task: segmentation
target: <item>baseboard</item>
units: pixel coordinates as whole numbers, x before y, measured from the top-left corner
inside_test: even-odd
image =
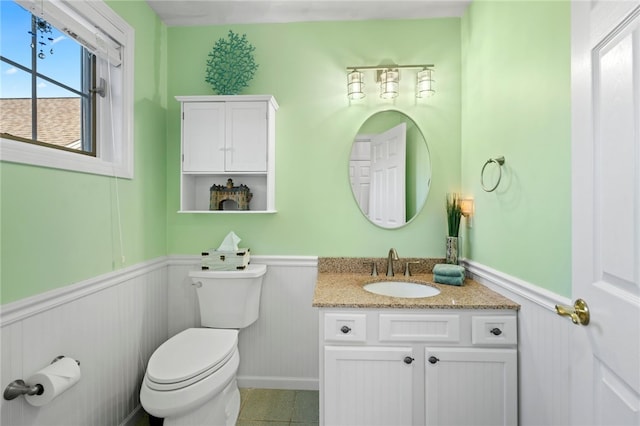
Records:
[[[496,291],[506,290],[530,301],[546,309],[555,313],[555,304],[571,305],[572,303],[570,299],[515,277],[509,275],[468,259],[461,259],[460,262],[466,269],[472,279]]]
[[[319,380],[315,378],[276,377],[239,376],[237,378],[239,388],[279,389],[296,390],[319,390]]]
[[[131,413],[127,417],[123,422],[121,422],[119,426],[135,426],[139,424],[145,415],[145,411],[142,409],[141,405],[138,405],[136,409]],[[146,424],[148,423],[143,423]]]

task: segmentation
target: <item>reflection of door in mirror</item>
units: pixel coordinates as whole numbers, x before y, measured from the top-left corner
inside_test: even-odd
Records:
[[[355,198],[364,214],[376,225],[393,228],[404,225],[406,221],[405,174],[406,152],[406,124],[402,123],[380,134],[365,136],[358,136],[354,142],[350,164],[351,184]]]
[[[352,148],[350,162],[350,177],[351,185],[354,196],[364,215],[368,217],[369,213],[370,181],[371,156],[370,153],[371,138],[368,136],[358,135],[354,141]]]
[[[385,227],[397,227],[405,224],[405,167],[406,145],[406,124],[402,123],[389,130],[373,137],[371,143],[371,176],[369,218],[377,225]]]
[[[428,148],[423,134],[414,121],[403,112],[392,110],[375,112],[362,124],[352,142],[352,147],[349,159],[349,170],[350,184],[354,198],[363,215],[372,223],[385,229],[394,229],[404,226],[416,217],[424,207],[431,183],[431,162]],[[402,132],[401,127],[405,127],[404,136],[397,136],[397,140],[404,140],[404,148],[392,142],[390,149],[398,151],[396,157],[404,169],[393,169],[392,165],[384,165],[389,170],[377,172],[384,177],[380,182],[390,188],[395,189],[396,193],[383,193],[383,185],[378,185],[372,166],[372,154],[374,139],[395,141],[393,132]],[[380,156],[386,159],[395,152],[384,152],[390,146],[381,141]],[[398,197],[404,197],[401,201],[391,202]],[[391,183],[388,179],[396,179],[395,183]],[[375,199],[375,193],[382,195]],[[390,130],[401,125],[397,130]],[[390,215],[393,210],[396,215]],[[404,162],[399,158],[404,158]]]

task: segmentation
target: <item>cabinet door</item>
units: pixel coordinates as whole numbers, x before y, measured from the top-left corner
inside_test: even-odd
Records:
[[[425,404],[427,425],[447,426],[452,425],[464,426],[469,425],[480,426],[517,425],[517,349],[435,348],[425,350]]]
[[[182,140],[183,148],[183,161],[182,168],[183,172],[224,172],[224,163],[225,113],[225,103],[219,102],[184,102],[183,107]]]
[[[324,420],[326,426],[346,425],[353,426],[360,425],[367,426],[412,425],[412,400],[414,373],[413,364],[404,363],[405,357],[413,358],[411,347],[348,347],[324,346],[324,387],[322,391],[324,399]]]
[[[227,107],[226,132],[226,171],[235,171],[266,172],[267,168],[267,102],[228,102]]]

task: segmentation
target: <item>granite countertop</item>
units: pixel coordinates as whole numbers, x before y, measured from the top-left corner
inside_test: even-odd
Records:
[[[349,272],[347,268],[335,268],[327,267],[320,264],[313,300],[313,307],[362,308],[447,309],[496,309],[519,310],[519,305],[511,300],[468,278],[464,282],[463,286],[456,286],[433,283],[433,274],[427,273],[421,267],[413,276],[407,277],[397,273],[394,277],[388,277],[382,273],[375,277],[366,272]],[[441,293],[435,296],[424,298],[402,298],[378,295],[364,290],[363,285],[378,281],[402,281],[420,283],[438,288]]]

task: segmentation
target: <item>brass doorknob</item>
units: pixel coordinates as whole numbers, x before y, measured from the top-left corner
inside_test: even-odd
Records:
[[[590,320],[590,314],[588,306],[586,302],[582,299],[577,299],[573,306],[559,305],[555,305],[555,308],[558,315],[570,317],[573,323],[579,325],[588,325]]]

